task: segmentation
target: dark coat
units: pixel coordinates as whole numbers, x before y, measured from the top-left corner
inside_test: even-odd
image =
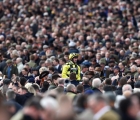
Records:
[[[2,73],[6,65],[6,61],[2,61],[0,64],[0,70]]]
[[[11,68],[11,78],[13,74],[18,75],[18,70],[16,66],[12,65]],[[8,66],[6,66],[3,71],[3,74],[7,76],[8,76],[7,73],[8,68],[7,70]]]
[[[93,88],[92,91],[93,89],[93,94],[101,94],[102,92],[97,88]]]
[[[25,102],[32,97],[33,97],[33,93],[28,93],[30,92],[27,93],[23,95],[21,95],[17,94],[15,99],[17,103],[18,102],[21,106],[24,106]]]
[[[73,83],[76,87],[79,83],[80,82],[76,80],[72,80],[70,81],[72,85]]]
[[[92,88],[88,85],[83,85],[84,89],[84,91],[87,89]]]
[[[57,69],[56,67],[55,69],[58,73],[62,73],[62,66],[60,64]]]
[[[112,92],[116,90],[116,87],[112,85],[105,85],[103,89],[105,92]]]
[[[122,95],[122,87],[118,87],[115,92],[117,96],[118,95]]]
[[[22,106],[14,100],[9,100],[4,103],[7,105],[11,105],[15,107],[15,113],[16,113],[23,108],[22,107]]]

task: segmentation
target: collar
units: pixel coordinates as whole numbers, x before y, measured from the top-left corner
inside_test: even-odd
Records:
[[[59,64],[54,67],[58,68],[59,66]]]
[[[95,114],[93,118],[95,120],[99,120],[101,117],[102,116],[107,112],[110,111],[110,107],[108,106],[106,106],[104,107]]]

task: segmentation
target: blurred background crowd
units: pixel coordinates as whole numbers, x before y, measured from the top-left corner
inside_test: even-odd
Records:
[[[3,120],[86,120],[140,120],[140,0],[0,0],[0,115]],[[76,72],[72,72],[70,70],[73,66]]]

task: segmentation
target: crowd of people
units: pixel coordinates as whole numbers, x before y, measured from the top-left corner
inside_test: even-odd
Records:
[[[3,120],[140,120],[140,0],[0,0],[0,115]]]

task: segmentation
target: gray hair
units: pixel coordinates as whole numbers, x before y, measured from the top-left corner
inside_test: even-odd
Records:
[[[14,91],[12,89],[8,89],[6,92],[6,95],[7,99],[15,99],[16,95]]]
[[[71,84],[69,84],[67,88],[67,91],[74,91],[72,90],[76,88],[76,86],[72,84]]]
[[[98,78],[94,78],[96,79],[93,79],[92,83],[92,87],[97,88],[99,88],[101,84],[101,80]]]
[[[126,91],[132,91],[132,89],[131,85],[127,84],[126,84],[124,85],[123,85],[122,89],[123,93]]]

